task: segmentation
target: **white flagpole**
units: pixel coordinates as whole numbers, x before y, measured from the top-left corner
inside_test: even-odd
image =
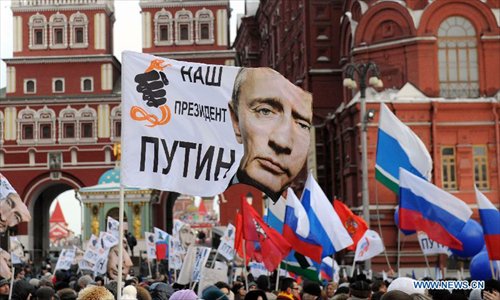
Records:
[[[427,268],[429,272],[430,275],[430,266],[427,255],[425,253],[423,250],[422,248],[422,250],[426,264]]]
[[[353,262],[351,270],[351,277],[350,275],[351,279],[354,275],[355,265],[356,261],[355,260],[355,256],[353,259]]]
[[[276,278],[275,291],[279,291],[279,286],[280,270],[280,265],[278,265],[277,274]]]
[[[123,227],[124,203],[124,186],[120,184],[120,191],[119,214],[119,233],[118,254],[119,258],[118,265],[118,275],[117,282],[118,280],[117,293],[117,300],[121,300],[122,290],[122,285],[123,287],[122,281],[123,273],[122,275],[123,267],[123,240],[124,236]]]
[[[7,229],[8,235],[7,233],[8,244],[8,248],[9,252],[11,255],[11,267],[12,269],[11,274],[11,278],[9,296],[8,300],[12,299],[12,294],[14,281],[15,271],[14,265],[12,262],[11,242],[10,239],[10,233]]]
[[[401,233],[399,228],[397,228],[398,234],[397,245],[398,249],[397,250],[397,272],[398,278],[400,275],[400,258],[401,244],[400,246],[401,238]]]

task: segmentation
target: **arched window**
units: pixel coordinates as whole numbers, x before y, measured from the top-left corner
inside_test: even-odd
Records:
[[[63,93],[65,90],[65,82],[64,78],[53,78],[53,84],[52,89],[54,93]]]
[[[35,94],[36,92],[36,79],[24,79],[24,93],[27,94]]]
[[[193,17],[191,12],[187,10],[183,9],[184,10],[177,11],[175,20],[176,22],[176,44],[183,45],[188,45],[193,44]]]
[[[214,43],[214,20],[213,15],[211,10],[203,9],[196,12],[196,44],[210,44]]]
[[[97,140],[96,129],[97,119],[97,115],[96,110],[87,106],[79,110],[78,115],[78,130],[81,141],[86,142],[94,142]]]
[[[78,12],[70,15],[70,48],[84,48],[88,47],[88,21],[87,16],[82,13]]]
[[[163,9],[156,13],[154,21],[155,23],[155,37],[154,41],[155,45],[173,45],[173,19],[171,13]]]
[[[17,142],[20,144],[30,144],[35,143],[36,139],[35,131],[36,125],[36,111],[27,107],[27,108],[20,110],[18,114],[17,125],[18,137]]]
[[[77,111],[69,106],[66,107],[66,108],[60,111],[59,116],[59,139],[60,143],[75,143],[76,138],[77,118]]]
[[[111,141],[120,141],[121,135],[121,106],[115,106],[111,111],[111,119],[110,117],[111,125]]]
[[[91,77],[82,77],[81,80],[81,91],[84,92],[93,92],[93,78]]]
[[[464,18],[459,16],[454,16],[448,18],[441,23],[438,32],[438,56],[439,70],[440,96],[447,98],[456,98],[467,97],[465,98],[479,97],[478,61],[477,48],[477,40],[476,31],[471,22]]]
[[[58,13],[54,14],[50,17],[49,28],[50,26],[50,48],[55,49],[67,48],[67,17],[63,14]]]
[[[38,136],[38,143],[55,143],[55,124],[56,118],[55,111],[46,106],[37,111],[35,120],[37,125],[38,133],[37,138]]]
[[[31,16],[29,22],[29,29],[30,27],[29,36],[29,49],[47,49],[47,21],[45,16],[38,13]]]

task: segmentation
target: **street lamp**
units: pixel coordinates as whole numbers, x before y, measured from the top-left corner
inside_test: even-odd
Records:
[[[356,73],[359,84],[360,98],[361,139],[361,149],[362,155],[361,159],[362,169],[362,194],[363,216],[369,228],[370,228],[370,220],[368,184],[367,148],[367,122],[373,118],[374,113],[372,110],[369,116],[366,111],[366,91],[367,85],[366,81],[368,73],[372,75],[368,80],[368,84],[377,88],[383,88],[383,83],[380,78],[380,73],[377,65],[372,62],[362,63],[357,64],[353,63],[349,63],[344,70],[345,78],[343,82],[344,86],[350,89],[357,89],[357,84],[355,80]],[[365,262],[365,268],[370,270],[371,264],[370,259]]]

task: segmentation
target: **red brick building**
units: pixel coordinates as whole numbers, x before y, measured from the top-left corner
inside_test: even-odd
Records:
[[[356,210],[361,210],[361,170],[359,93],[342,87],[343,71],[348,63],[364,63],[371,61],[378,65],[385,88],[378,90],[367,88],[367,109],[374,110],[375,118],[368,123],[368,172],[371,226],[378,231],[379,217],[391,264],[395,267],[397,248],[397,230],[394,225],[393,216],[397,198],[393,193],[375,181],[375,162],[379,104],[384,101],[397,116],[419,135],[429,150],[434,162],[433,183],[453,194],[475,208],[474,183],[498,206],[500,199],[500,5],[500,1],[458,0],[369,1],[275,0],[261,3],[256,12],[243,18],[235,43],[240,64],[247,66],[270,66],[281,72],[291,81],[313,93],[316,130],[316,166],[311,159],[308,168],[316,168],[318,181],[329,197],[337,196]],[[422,266],[424,262],[415,237],[408,237],[402,253],[402,266]],[[379,257],[374,260],[376,270],[384,269],[385,259]]]
[[[0,100],[0,170],[9,180],[27,204],[32,216],[32,222],[19,224],[17,232],[23,243],[36,259],[43,257],[49,249],[49,205],[62,191],[95,185],[102,174],[115,166],[113,145],[120,142],[121,126],[120,64],[113,54],[113,26],[115,19],[113,0],[12,0],[14,49],[13,58],[3,60],[7,63],[7,84],[5,97]],[[206,1],[195,1],[141,0],[139,4],[142,10],[143,23],[137,25],[143,28],[143,52],[177,59],[220,64],[234,64],[234,51],[229,50],[229,1],[212,0]],[[153,226],[168,229],[172,219],[171,210],[178,194],[154,191],[152,195]],[[104,210],[105,205],[100,205],[97,210]],[[104,211],[95,212],[105,215]]]

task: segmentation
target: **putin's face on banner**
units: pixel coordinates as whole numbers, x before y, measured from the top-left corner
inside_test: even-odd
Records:
[[[17,193],[9,193],[5,199],[0,199],[0,232],[4,232],[8,227],[12,227],[22,222],[30,222],[31,218],[28,208]]]
[[[252,185],[260,189],[275,201],[297,176],[306,161],[310,142],[310,130],[312,119],[312,98],[311,94],[294,85],[276,71],[268,68],[250,68],[242,70],[236,79],[234,95],[230,107],[232,121],[237,140],[244,148],[244,154],[237,174],[239,182]]]

